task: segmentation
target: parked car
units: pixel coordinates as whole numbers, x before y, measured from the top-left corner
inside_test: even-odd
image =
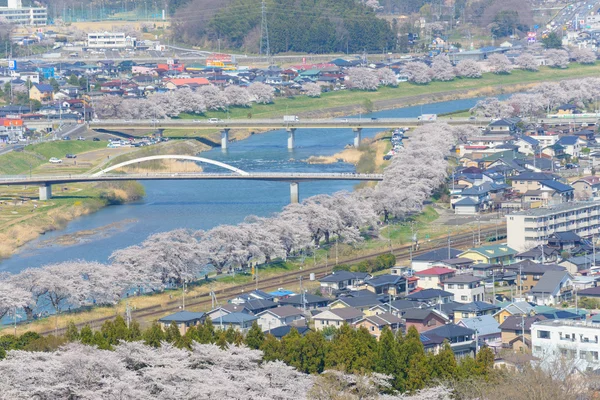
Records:
[[[86,139],[84,137],[80,136],[76,139],[80,141],[85,141]]]
[[[69,136],[66,136],[61,139],[63,140],[71,140]]]
[[[55,157],[53,157],[49,159],[49,162],[52,163],[62,163],[62,160]]]
[[[101,140],[97,137],[95,137],[94,136],[93,141],[99,141]]]
[[[69,153],[70,154],[66,154],[66,158],[72,159],[77,158],[77,155]]]
[[[207,120],[209,121],[207,122],[212,123],[219,123],[224,121],[221,119],[215,118],[211,118]]]

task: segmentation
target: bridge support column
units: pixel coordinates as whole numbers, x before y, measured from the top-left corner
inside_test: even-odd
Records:
[[[45,201],[49,200],[52,196],[51,184],[46,184],[44,185],[39,187],[39,200],[41,201]]]
[[[294,204],[295,203],[299,203],[299,183],[297,182],[290,182],[290,203]]]
[[[359,147],[361,140],[361,136],[362,128],[353,128],[354,136],[354,147],[357,148]]]
[[[287,146],[288,150],[290,150],[294,149],[295,145],[295,134],[296,128],[286,128],[287,134],[288,132],[288,137]]]
[[[229,129],[226,128],[221,131],[221,146],[222,150],[227,150],[228,146],[229,136]]]

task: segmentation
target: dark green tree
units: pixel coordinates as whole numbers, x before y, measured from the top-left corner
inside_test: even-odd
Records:
[[[265,339],[265,336],[260,327],[256,321],[254,321],[251,328],[246,335],[245,342],[248,347],[252,349],[259,349],[262,345]]]
[[[136,321],[132,321],[128,330],[128,332],[126,340],[129,341],[138,341],[142,339],[142,333],[138,322]]]
[[[546,49],[558,49],[562,48],[562,41],[560,37],[554,32],[552,32],[543,37],[542,39],[542,43]]]
[[[49,82],[48,82],[53,88],[54,93],[56,93],[60,90],[60,86],[58,82],[57,82],[55,78],[50,78]]]
[[[353,347],[355,354],[353,362],[351,366],[351,371],[362,372],[370,372],[374,370],[375,366],[375,357],[377,353],[377,341],[366,328],[361,326],[353,332]]]
[[[73,86],[79,86],[79,78],[74,74],[73,74],[69,77],[68,81],[68,85],[69,84]]]
[[[70,321],[68,324],[67,329],[65,333],[65,338],[70,342],[74,342],[79,340],[79,332],[73,321]]]
[[[457,375],[457,365],[455,357],[449,343],[445,341],[444,345],[437,355],[431,357],[432,365],[431,364],[432,372],[432,377],[445,381],[455,379]]]
[[[273,361],[282,359],[282,346],[280,341],[276,339],[273,335],[267,334],[263,343],[260,348],[263,352],[263,359],[266,361]]]
[[[208,316],[205,321],[202,325],[197,328],[197,341],[202,344],[214,343],[215,339],[215,334],[214,327],[210,318]]]
[[[236,334],[236,330],[230,325],[225,331],[226,339],[229,344],[233,344],[235,340]]]
[[[176,322],[172,321],[165,331],[165,335],[164,340],[168,342],[173,344],[177,343],[180,339],[181,338],[181,334],[178,326]]]
[[[163,340],[165,340],[165,335],[161,326],[158,322],[154,322],[151,327],[146,330],[143,334],[143,339],[145,344],[156,348],[160,347]]]
[[[482,347],[477,354],[475,361],[477,366],[478,373],[485,378],[488,379],[494,370],[494,361],[495,357],[493,351],[487,346]]]
[[[216,335],[217,339],[215,343],[220,349],[225,350],[229,347],[229,344],[228,344],[226,332],[221,330],[216,333]]]
[[[92,330],[89,325],[85,325],[80,331],[80,335],[79,333],[81,343],[85,344],[90,345],[94,344],[94,334]]]
[[[110,350],[113,348],[112,347],[105,336],[103,335],[101,331],[95,331],[93,337],[93,342],[92,344],[103,350]]]
[[[403,366],[401,364],[401,360],[399,352],[399,345],[392,331],[387,327],[385,327],[382,332],[377,345],[377,353],[375,359],[375,370],[376,372],[392,376],[393,380],[392,382],[394,389],[399,390],[404,386]]]
[[[293,327],[288,334],[283,337],[281,342],[282,346],[282,358],[285,363],[298,369],[302,368],[302,337],[299,333],[296,328]]]
[[[314,331],[310,331],[302,338],[301,347],[302,363],[301,370],[306,373],[313,374],[318,374],[324,371],[327,349],[327,342],[321,332]]]
[[[325,361],[325,369],[331,369],[329,368],[351,371],[351,369],[354,364],[354,359],[356,354],[353,348],[353,329],[347,324],[343,324],[333,337]]]

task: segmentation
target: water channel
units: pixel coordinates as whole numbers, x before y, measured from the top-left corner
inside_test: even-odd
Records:
[[[180,228],[209,229],[220,224],[237,224],[249,215],[269,216],[282,209],[289,201],[289,184],[282,182],[234,181],[210,181],[145,181],[146,196],[142,201],[131,204],[106,207],[95,213],[72,221],[65,229],[48,233],[24,246],[19,253],[0,263],[0,271],[16,273],[25,268],[74,259],[105,262],[114,250],[132,245],[138,244],[154,233]],[[250,172],[354,172],[354,165],[340,162],[331,164],[308,164],[302,161],[311,156],[332,155],[340,151],[353,140],[353,132],[349,129],[297,129],[296,134],[296,148],[292,151],[287,150],[287,135],[285,131],[276,131],[255,135],[245,140],[231,143],[227,153],[218,148],[202,153],[202,157],[221,161]],[[365,114],[360,118],[389,118],[416,117],[422,113],[440,114],[471,108],[480,99],[464,99]],[[323,193],[329,194],[341,190],[351,191],[357,182],[338,181],[300,183],[300,199]],[[62,236],[90,230],[99,230],[96,234],[69,245],[59,245],[54,242]],[[380,130],[374,129],[363,129],[363,137],[372,137]],[[217,172],[217,167],[203,165],[206,172]],[[108,225],[111,229],[99,229]]]

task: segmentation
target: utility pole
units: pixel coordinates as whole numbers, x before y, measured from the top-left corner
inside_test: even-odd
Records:
[[[185,302],[186,284],[186,279],[184,279],[183,282],[183,286],[182,303],[182,310],[185,310]]]
[[[127,328],[128,328],[129,330],[132,319],[131,312],[131,307],[129,303],[130,302],[126,302],[126,309],[125,311]]]
[[[264,0],[263,0],[261,4],[261,32],[260,47],[259,52],[261,55],[264,54],[266,55],[268,63],[270,64],[270,49],[268,29],[267,20],[266,8],[266,4]]]

